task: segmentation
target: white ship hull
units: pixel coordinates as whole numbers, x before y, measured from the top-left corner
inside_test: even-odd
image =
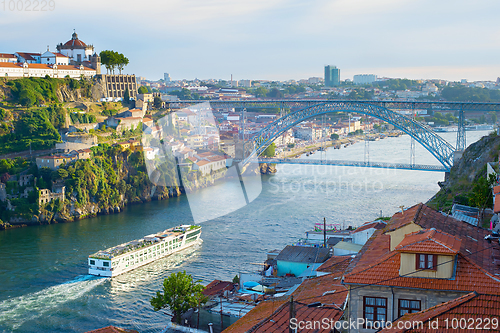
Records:
[[[88,257],[89,274],[98,276],[109,277],[113,277],[147,264],[202,242],[201,238],[201,227],[195,227],[185,226],[181,226],[175,228],[169,229],[157,234],[147,236],[142,239],[122,244],[104,251],[98,252]],[[184,229],[190,230],[178,231]]]

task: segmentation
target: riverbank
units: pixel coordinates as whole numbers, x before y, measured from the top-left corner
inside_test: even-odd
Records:
[[[358,142],[365,140],[365,134],[361,135],[351,136],[335,140],[328,140],[323,142],[319,142],[307,144],[305,147],[288,148],[290,149],[276,154],[276,157],[285,158],[292,158],[297,157],[303,154],[314,152],[322,148],[326,148],[335,147],[336,149],[345,148]],[[390,137],[398,137],[402,135],[402,132],[389,132],[373,134],[368,134],[368,141],[376,141]]]

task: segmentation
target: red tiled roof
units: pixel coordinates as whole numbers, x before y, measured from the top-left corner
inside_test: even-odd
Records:
[[[400,263],[400,253],[393,251],[379,262],[361,271],[345,275],[344,280],[345,284],[362,284],[377,285],[412,288],[438,290],[471,291],[477,291],[483,293],[496,294],[500,294],[500,280],[489,274],[473,263],[461,254],[458,255],[456,275],[454,279],[425,278],[406,276],[402,277],[399,275]]]
[[[28,64],[28,67],[31,69],[48,69],[53,70],[52,65],[45,64],[31,63],[33,64]]]
[[[460,319],[465,319],[468,325],[472,319],[474,324],[472,327],[483,329],[487,331],[500,332],[500,325],[493,326],[490,321],[494,318],[498,318],[500,311],[500,296],[496,295],[489,295],[473,292],[455,299],[416,313],[406,314],[394,322],[393,321],[391,330],[387,328],[380,331],[385,333],[392,332],[441,332],[456,332],[462,330],[452,329],[457,325],[453,323],[454,319],[458,320],[458,327],[460,327]],[[398,325],[404,328],[404,324],[408,322],[415,322],[422,323],[421,327],[417,329],[399,329],[397,324],[401,322],[403,325]],[[438,327],[430,327],[430,321],[438,323]],[[487,330],[485,323],[488,318],[490,322]]]
[[[225,292],[224,291],[228,290],[230,291],[234,289],[234,284],[231,282],[218,280],[216,279],[210,283],[206,286],[202,293],[206,296],[210,296],[221,295]]]
[[[0,58],[18,58],[13,54],[12,54],[0,53]]]
[[[344,274],[345,270],[346,269],[353,258],[350,256],[332,256],[320,266],[316,269],[316,271],[329,273],[334,274],[333,277],[339,276],[340,277]],[[329,276],[332,277],[332,275]]]
[[[2,62],[0,62],[0,67],[18,68],[22,68],[22,64],[18,63]]]
[[[204,160],[202,160],[195,163],[199,166],[203,166],[207,164],[211,163],[211,162]]]
[[[500,185],[496,185],[498,186],[494,186],[493,189],[493,194],[495,195],[499,193],[500,193]]]
[[[89,331],[85,333],[138,333],[138,332],[134,330],[130,330],[117,327],[113,326],[109,326],[107,327],[106,327],[90,331]]]
[[[343,314],[343,310],[342,310],[336,306],[332,306],[328,305],[319,307],[308,307],[306,303],[294,302],[295,312],[295,317],[297,322],[310,321],[316,321],[320,323],[323,318],[327,318],[333,322],[335,322],[339,320]],[[271,317],[265,319],[260,323],[253,327],[249,332],[276,333],[288,332],[290,324],[290,303],[288,302],[281,306],[278,310],[273,313]],[[300,330],[301,333],[310,332],[321,332],[321,326],[319,325],[314,329],[304,329]]]
[[[494,212],[495,214],[500,212],[500,195],[495,195],[494,206]]]
[[[205,157],[211,162],[215,162],[224,160],[226,159],[222,156],[216,155],[215,156]]]
[[[306,280],[293,292],[295,311],[295,317],[298,321],[305,320],[317,320],[321,321],[324,317],[336,321],[340,319],[343,314],[343,305],[346,301],[348,295],[347,290],[344,286],[340,284],[340,279],[332,279],[332,275],[327,275]],[[260,303],[246,315],[225,330],[224,333],[233,332],[273,332],[280,333],[288,331],[290,314],[290,302],[268,300]],[[308,307],[308,305],[318,302],[322,305],[315,307]],[[301,330],[301,332],[319,332],[314,330]]]
[[[479,227],[467,223],[442,214],[421,203],[410,208],[402,213],[395,214],[384,231],[394,230],[413,221],[416,224],[425,229],[435,228],[444,232],[452,232],[455,237],[462,239],[460,248],[460,252],[465,255],[475,263],[489,272],[496,275],[500,276],[500,267],[498,263],[500,259],[500,246],[496,242],[489,243],[483,238],[491,233],[489,230]]]
[[[278,308],[286,302],[282,300],[269,300],[260,303],[243,317],[241,318],[223,331],[225,333],[237,333],[246,332],[263,320],[269,317]]]
[[[408,234],[395,249],[396,250],[402,252],[427,253],[456,254],[460,251],[461,239],[458,239],[449,234],[433,229],[424,229],[419,231]]]
[[[84,47],[87,46],[84,42],[78,39],[72,39],[68,41],[63,45],[66,46],[80,46]]]
[[[373,228],[378,229],[376,230],[385,228],[386,224],[385,222],[378,220],[376,221],[374,221],[365,223],[359,227],[354,230],[353,233],[361,232],[362,231]]]
[[[28,63],[28,68],[33,69],[46,69],[53,70],[53,65],[44,64],[30,63],[29,65]],[[18,68],[22,68],[23,65],[20,63],[0,62],[0,67],[7,67],[14,68],[14,67]],[[79,66],[65,65],[57,65],[58,70],[79,70]],[[96,70],[88,67],[84,67],[84,70],[89,71],[94,71]]]
[[[385,228],[376,231],[348,267],[344,282],[348,284],[371,284],[411,288],[416,288],[440,290],[475,291],[490,294],[500,294],[500,281],[498,277],[499,269],[500,250],[498,244],[484,240],[484,236],[488,235],[489,231],[452,218],[435,211],[425,205],[421,204],[408,209],[403,213],[396,213]],[[461,237],[460,250],[457,259],[457,267],[454,279],[419,278],[409,276],[399,277],[400,261],[400,253],[396,251],[390,251],[390,236],[386,232],[405,225],[412,221],[424,228],[433,227],[437,229],[453,231],[455,235]]]
[[[41,54],[37,53],[18,52],[17,52],[17,54],[26,60],[33,61],[37,60],[32,56],[41,56]]]
[[[65,70],[79,70],[79,66],[65,65],[59,65],[57,67],[60,71],[61,69]],[[90,71],[95,71],[95,69],[83,66],[83,70]],[[29,66],[31,66],[30,64]]]

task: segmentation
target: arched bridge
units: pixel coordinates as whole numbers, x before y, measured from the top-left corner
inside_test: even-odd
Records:
[[[327,102],[308,107],[298,110],[278,119],[267,126],[254,136],[251,140],[255,149],[253,154],[258,156],[277,138],[286,131],[296,125],[310,118],[333,112],[351,112],[373,116],[395,126],[408,134],[423,146],[441,162],[446,169],[452,169],[455,148],[438,135],[427,126],[407,116],[388,109],[383,107],[363,103],[345,102]],[[247,159],[253,157],[251,154]]]
[[[453,165],[455,150],[465,150],[465,134],[464,111],[500,111],[500,103],[448,102],[385,101],[361,101],[339,100],[269,100],[247,101],[215,101],[209,101],[212,108],[251,108],[278,107],[282,109],[295,109],[295,111],[285,114],[271,123],[256,134],[244,146],[251,145],[252,153],[243,160],[247,162],[253,157],[258,156],[277,138],[287,130],[308,119],[325,114],[336,112],[350,112],[372,116],[393,125],[408,134],[433,155],[443,166],[446,171],[450,170]],[[436,133],[429,127],[404,114],[393,111],[392,109],[399,109],[410,110],[423,109],[437,111],[458,111],[459,117],[457,140],[457,148],[454,147]],[[180,106],[208,101],[180,101],[172,103]],[[242,125],[246,124],[243,119]]]

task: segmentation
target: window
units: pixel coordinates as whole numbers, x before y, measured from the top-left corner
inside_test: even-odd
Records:
[[[387,298],[373,297],[367,297],[365,296],[363,300],[363,311],[366,322],[370,322],[379,321],[384,323],[387,322]],[[366,326],[370,327],[370,324],[366,325]]]
[[[103,266],[105,267],[109,267],[109,262],[103,262]]]
[[[95,265],[95,260],[90,260],[90,265]]]
[[[416,269],[419,270],[425,269],[426,270],[437,270],[437,255],[433,254],[416,254]]]
[[[421,301],[419,300],[413,300],[399,299],[399,309],[398,314],[399,312],[399,317],[407,313],[413,313],[421,311]]]

